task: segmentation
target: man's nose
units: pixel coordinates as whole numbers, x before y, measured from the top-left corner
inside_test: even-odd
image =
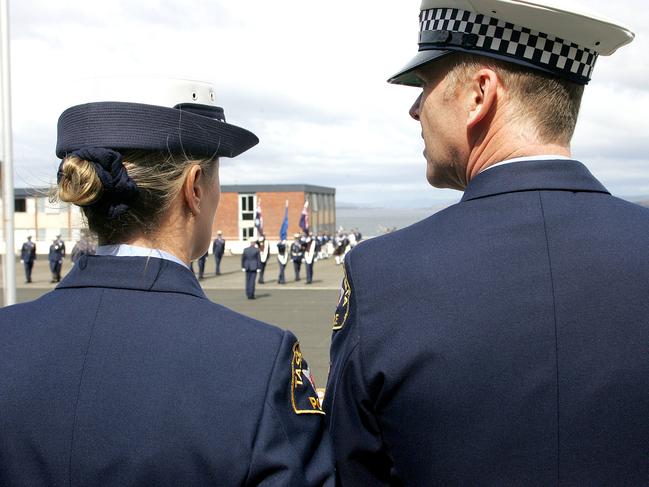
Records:
[[[420,117],[419,118],[420,107],[422,96],[422,94],[420,94],[415,101],[411,107],[409,111],[410,116],[415,120],[419,121]]]

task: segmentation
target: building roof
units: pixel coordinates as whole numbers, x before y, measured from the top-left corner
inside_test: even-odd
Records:
[[[51,187],[29,187],[27,188],[14,188],[14,198],[40,197],[47,197],[50,195]]]
[[[238,193],[277,192],[300,192],[309,193],[332,194],[336,192],[335,188],[314,185],[302,184],[260,184],[256,185],[221,185],[221,192],[225,193],[229,193],[233,192]]]

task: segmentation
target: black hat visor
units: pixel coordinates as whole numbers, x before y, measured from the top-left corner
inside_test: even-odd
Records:
[[[430,62],[437,60],[453,52],[449,50],[421,50],[397,73],[388,79],[388,83],[394,84],[398,84],[416,87],[420,87],[422,84],[420,78],[416,76],[415,72],[419,68]]]

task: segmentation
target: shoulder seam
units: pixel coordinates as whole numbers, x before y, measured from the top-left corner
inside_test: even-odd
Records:
[[[71,435],[69,457],[69,483],[70,487],[73,485],[72,478],[72,460],[78,415],[78,410],[82,384],[83,379],[90,346],[92,339],[95,327],[104,296],[104,291],[102,288],[92,325],[91,326],[87,344],[80,375],[74,409],[74,415]]]
[[[557,461],[556,465],[557,473],[557,485],[561,485],[560,470],[560,420],[559,375],[558,340],[557,317],[556,298],[552,268],[552,261],[550,253],[550,247],[541,191],[538,191],[541,214],[545,239],[547,254],[550,277],[550,282],[552,295],[553,313],[555,340],[555,356],[556,378],[556,406],[557,410],[556,414],[557,426]]]

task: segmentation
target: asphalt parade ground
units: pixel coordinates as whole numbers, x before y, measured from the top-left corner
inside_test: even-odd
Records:
[[[316,261],[314,268],[314,281],[309,286],[305,284],[306,269],[303,263],[301,271],[301,281],[295,282],[292,262],[287,263],[285,274],[287,283],[283,285],[277,284],[278,268],[276,257],[271,254],[265,273],[266,284],[256,286],[256,300],[247,300],[244,290],[244,275],[240,266],[240,256],[224,256],[221,265],[221,275],[215,276],[215,259],[210,255],[206,264],[205,275],[200,283],[209,299],[246,315],[291,331],[299,338],[302,350],[315,377],[318,387],[324,387],[328,370],[332,316],[337,303],[342,275],[342,266],[337,266],[333,258]],[[37,298],[54,288],[56,284],[50,282],[51,278],[47,256],[39,256],[33,268],[31,285],[25,283],[23,265],[17,260],[16,265],[17,303],[26,302]],[[63,264],[62,277],[73,267],[67,256]],[[198,265],[194,262],[194,270],[198,273]]]

